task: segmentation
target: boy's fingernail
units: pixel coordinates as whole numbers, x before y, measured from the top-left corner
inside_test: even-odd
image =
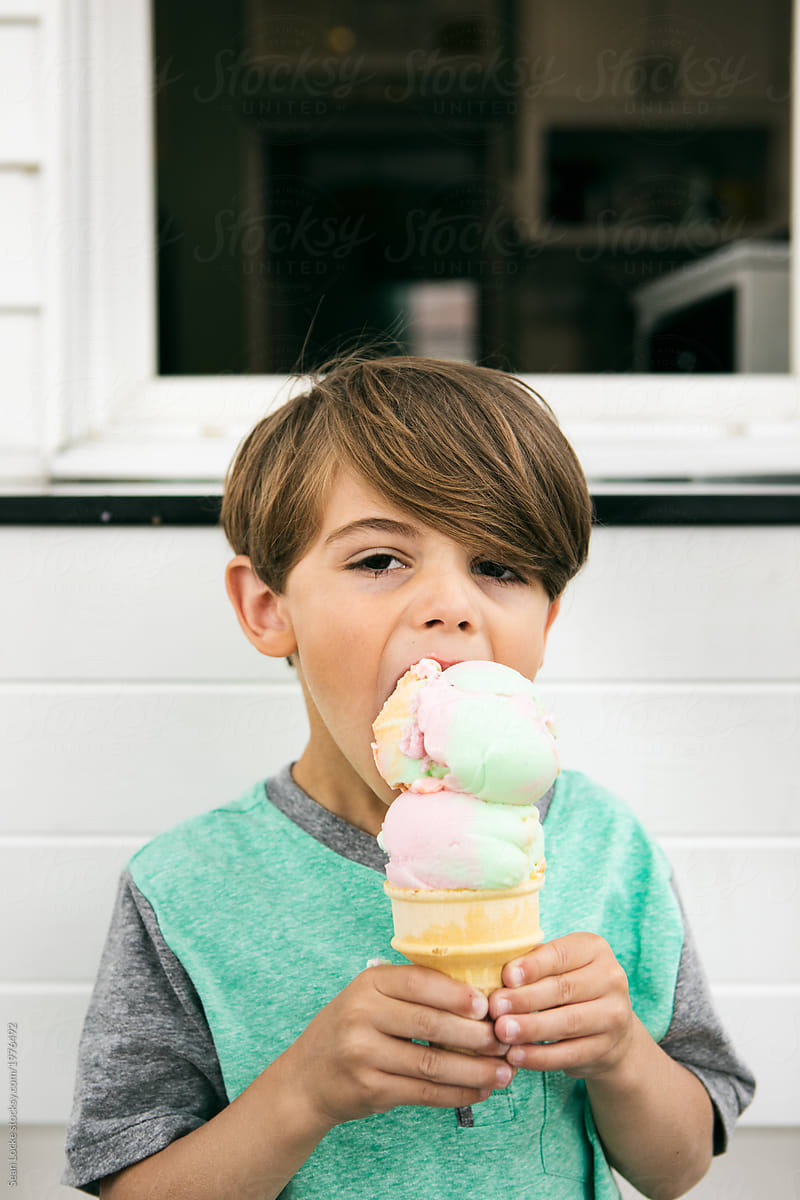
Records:
[[[478,994],[472,999],[472,1012],[475,1017],[482,1019],[487,1015],[488,1009],[488,1002],[486,996]]]
[[[504,1063],[496,1069],[496,1078],[499,1086],[505,1086],[512,1080],[512,1072],[511,1067]]]
[[[504,997],[495,1001],[496,1018],[511,1011],[511,1001]]]
[[[519,966],[515,966],[508,969],[507,974],[509,982],[509,986],[514,987],[520,986],[523,981],[523,974],[522,970]]]
[[[491,1089],[482,1089],[480,1092],[480,1100],[486,1100],[491,1094]]]
[[[512,1038],[517,1036],[520,1031],[519,1023],[513,1019],[509,1019],[504,1026],[504,1033],[507,1038]]]

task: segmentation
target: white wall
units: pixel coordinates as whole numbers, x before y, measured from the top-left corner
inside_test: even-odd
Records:
[[[305,728],[300,699],[289,669],[258,657],[239,632],[221,585],[227,546],[215,529],[0,529],[0,614],[0,866],[4,952],[0,958],[0,1024],[19,1022],[20,1200],[73,1194],[57,1186],[79,1031],[109,916],[118,869],[137,845],[159,829],[236,794],[298,752]],[[721,1011],[759,1078],[758,1096],[728,1154],[693,1196],[796,1200],[800,1186],[800,1102],[796,1085],[800,1053],[800,987],[795,918],[798,896],[800,692],[800,533],[795,530],[598,531],[590,565],[575,585],[552,637],[544,692],[560,715],[564,762],[586,769],[624,793],[665,845],[675,864]],[[66,152],[57,135],[60,0],[0,0],[0,476],[36,474],[57,395],[57,329],[42,320],[65,281],[56,278],[63,227],[56,205]]]
[[[14,461],[21,470],[38,460],[41,442],[41,381],[39,366],[42,347],[43,220],[42,211],[44,200],[42,118],[45,67],[38,4],[21,0],[0,0],[0,231],[0,363],[2,367],[2,392],[0,396],[0,478],[7,463]]]
[[[1,528],[0,551],[6,585],[0,592],[0,724],[5,744],[0,876],[5,882],[4,928],[6,951],[0,960],[0,1024],[20,1022],[21,1174],[36,1173],[36,1197],[49,1195],[54,1158],[70,1102],[78,1033],[111,910],[118,870],[136,846],[156,831],[235,795],[299,752],[306,722],[291,670],[258,655],[242,636],[224,591],[223,568],[230,554],[220,530],[162,528]],[[564,765],[583,768],[627,797],[672,857],[722,1015],[759,1080],[758,1097],[744,1120],[747,1138],[736,1144],[736,1178],[763,1178],[763,1196],[796,1200],[799,1111],[800,967],[796,918],[800,869],[800,613],[796,601],[800,571],[800,530],[738,529],[602,529],[595,532],[590,564],[570,589],[553,632],[540,689],[559,716]],[[731,1176],[715,1165],[706,1188]],[[707,1189],[698,1196],[756,1194]]]

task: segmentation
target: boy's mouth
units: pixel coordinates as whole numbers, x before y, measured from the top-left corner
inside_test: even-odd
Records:
[[[405,667],[396,677],[387,695],[386,700],[392,695],[400,680],[407,672],[411,667],[424,658],[430,659],[438,663],[443,671],[465,660],[461,659],[449,660],[442,658],[435,654],[422,653]]]

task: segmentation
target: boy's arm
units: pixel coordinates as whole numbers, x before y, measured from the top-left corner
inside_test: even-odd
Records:
[[[490,1008],[498,1038],[510,1044],[507,1059],[513,1065],[535,1070],[561,1070],[586,1082],[596,1128],[606,1150],[609,1162],[644,1194],[656,1200],[668,1200],[681,1195],[702,1178],[711,1162],[713,1142],[713,1108],[702,1082],[663,1051],[632,1012],[625,973],[605,940],[591,933],[574,933],[543,945],[504,968],[504,987],[491,995]]]
[[[142,1197],[168,1197],[172,1200],[237,1197],[243,1200],[267,1200],[278,1195],[327,1132],[304,1103],[302,1095],[292,1084],[290,1065],[283,1054],[216,1117],[147,1158],[101,1181],[100,1200],[130,1200]]]
[[[207,1123],[145,1159],[105,1179],[101,1184],[102,1200],[134,1200],[154,1196],[178,1200],[266,1200],[276,1197],[327,1133],[337,1124],[407,1104],[457,1108],[475,1104],[510,1081],[513,1071],[502,1058],[506,1048],[495,1039],[484,995],[437,972],[418,967],[378,966],[363,972],[314,1018],[300,1037],[227,1107]],[[414,1039],[462,1047],[474,1053],[462,1054],[417,1044]]]
[[[646,1196],[671,1198],[682,1195],[704,1176],[711,1162],[713,1134],[713,1109],[708,1093],[699,1079],[660,1048],[635,1015],[629,1050],[615,1068],[586,1080],[594,1121],[611,1165],[618,1170]]]

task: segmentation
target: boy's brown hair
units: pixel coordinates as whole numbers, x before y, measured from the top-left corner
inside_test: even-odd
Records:
[[[309,389],[258,422],[241,443],[226,475],[220,522],[234,553],[248,555],[258,578],[280,594],[290,572],[319,532],[328,488],[339,468],[351,468],[391,504],[458,541],[482,559],[491,559],[515,570],[523,579],[538,578],[554,600],[586,560],[591,527],[591,502],[582,468],[548,405],[520,379],[490,368],[424,357],[394,356],[377,358],[356,351],[328,361],[313,374]]]

